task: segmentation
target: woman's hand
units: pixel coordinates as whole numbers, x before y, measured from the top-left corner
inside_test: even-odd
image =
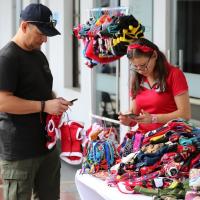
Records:
[[[119,115],[118,120],[119,118],[120,123],[122,123],[124,125],[128,126],[132,123],[131,122],[135,121],[135,119],[133,119],[127,115],[120,112]]]
[[[141,112],[139,116],[135,119],[138,123],[152,123],[152,115],[147,112],[146,112],[143,110],[141,110]]]

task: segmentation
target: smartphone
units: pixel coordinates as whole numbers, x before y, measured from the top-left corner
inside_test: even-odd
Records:
[[[79,99],[77,98],[73,99],[69,102],[73,103]]]
[[[139,115],[132,113],[128,113],[126,114],[122,114],[131,118],[135,118],[139,116]]]

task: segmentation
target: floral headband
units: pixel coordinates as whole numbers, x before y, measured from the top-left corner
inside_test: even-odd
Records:
[[[129,44],[127,51],[129,51],[133,49],[137,49],[141,50],[141,51],[146,53],[147,52],[152,52],[155,50],[153,49],[152,48],[145,45],[137,44],[131,44],[130,46]]]

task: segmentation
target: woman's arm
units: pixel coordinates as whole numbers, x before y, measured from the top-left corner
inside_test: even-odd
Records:
[[[130,112],[135,114],[136,110],[136,104],[134,99],[130,99]]]
[[[177,110],[173,112],[165,114],[158,114],[156,115],[157,119],[157,122],[161,123],[165,123],[169,121],[170,120],[177,118],[182,118],[186,120],[189,120],[191,117],[191,109],[189,100],[189,96],[188,92],[184,92],[183,94],[178,95],[174,97],[177,108]]]
[[[136,121],[139,123],[166,123],[171,120],[174,119],[178,118],[182,118],[186,120],[189,120],[191,117],[191,110],[189,100],[189,96],[188,92],[185,92],[181,94],[174,97],[177,108],[177,110],[170,113],[162,114],[149,114],[149,113],[142,110],[139,117],[137,117]]]

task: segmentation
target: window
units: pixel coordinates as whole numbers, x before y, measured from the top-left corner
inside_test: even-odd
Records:
[[[74,35],[73,37],[73,66],[72,64],[73,68],[72,72],[73,74],[72,86],[75,87],[79,88],[80,86],[80,67],[79,60],[80,62],[79,55],[79,41]],[[73,3],[73,25],[74,27],[78,25],[80,22],[80,0],[74,0]]]

